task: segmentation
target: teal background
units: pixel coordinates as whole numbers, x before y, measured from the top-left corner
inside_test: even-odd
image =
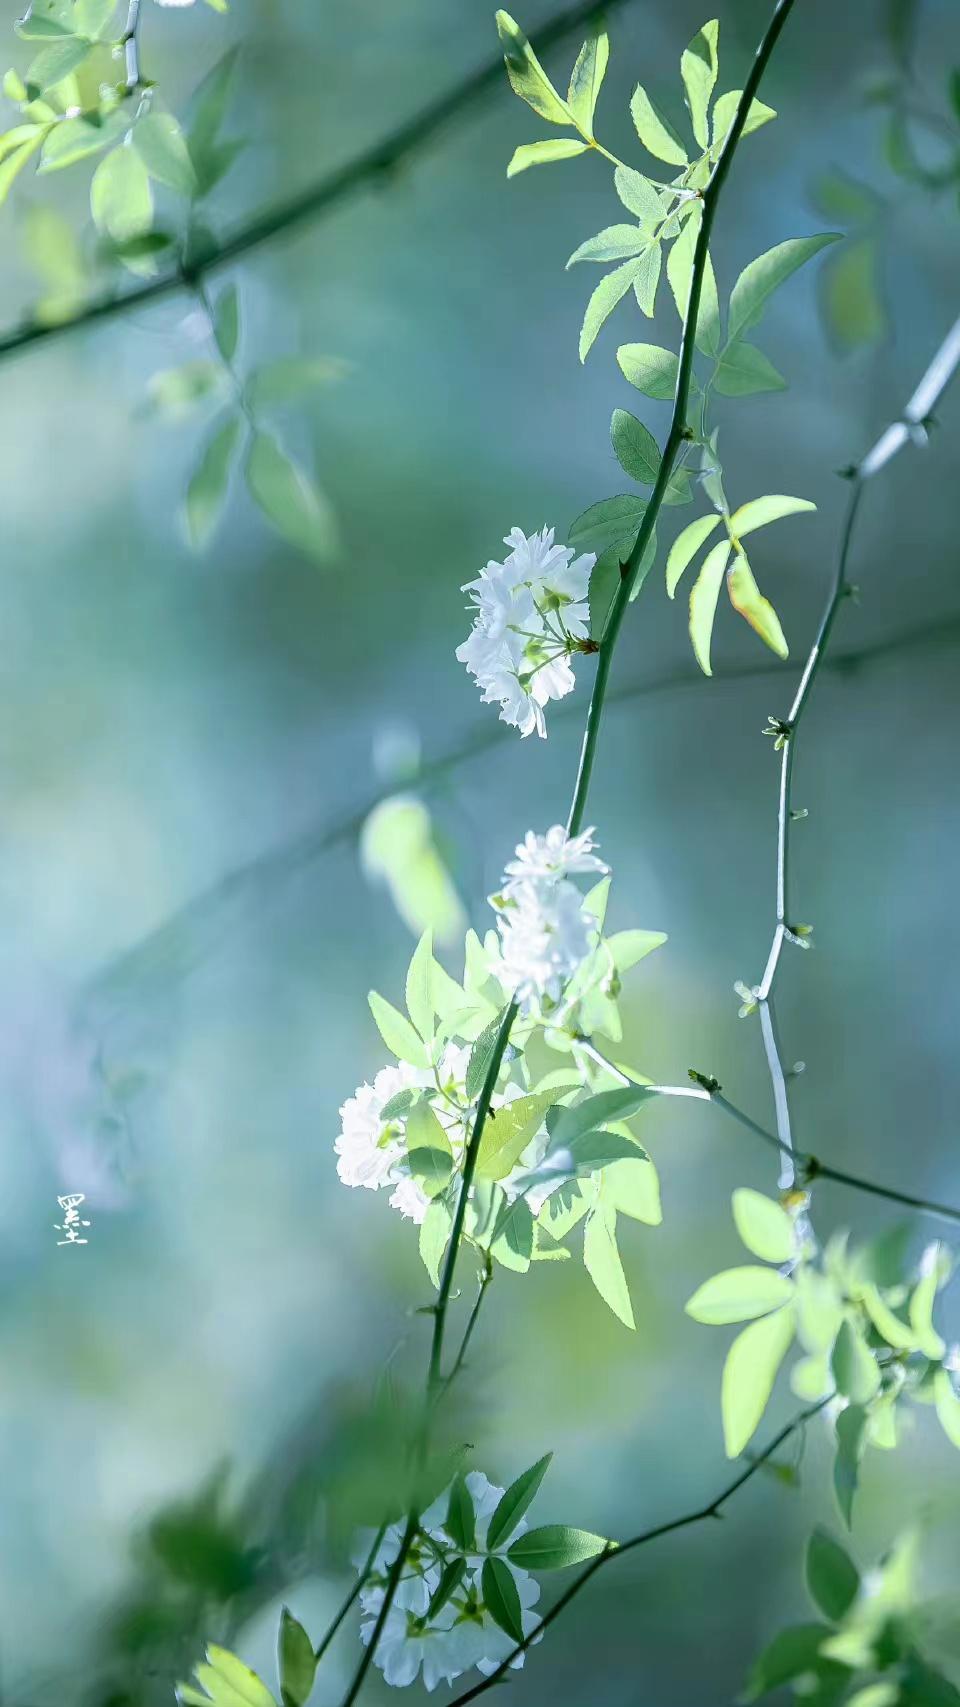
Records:
[[[12,1707],[154,1707],[211,1635],[226,1635],[274,1684],[271,1644],[282,1599],[318,1634],[349,1583],[349,1526],[373,1515],[391,1458],[369,1408],[385,1363],[399,1386],[422,1378],[426,1289],[410,1228],[373,1195],[340,1188],[332,1160],[338,1105],[384,1062],[365,992],[398,998],[412,941],[384,891],[366,882],[351,835],[320,855],[314,834],[351,817],[383,784],[373,754],[398,727],[432,759],[495,722],[452,654],[467,630],[461,589],[513,525],[566,527],[584,506],[625,486],[608,444],[610,409],[630,407],[662,436],[668,409],[631,392],[613,361],[618,342],[652,335],[624,304],[581,369],[575,352],[589,269],[562,270],[576,244],[619,214],[604,163],[580,159],[505,182],[511,149],[546,132],[503,85],[392,179],[238,265],[245,363],[297,352],[343,357],[347,377],[283,421],[288,441],[314,466],[341,519],[343,555],[325,570],[276,540],[239,489],[208,555],[187,552],[175,516],[203,429],[143,417],[148,376],[195,353],[202,326],[178,296],[2,364],[0,737],[2,962],[0,1226],[0,1680]],[[757,337],[792,389],[718,407],[730,499],[783,490],[816,499],[819,511],[759,535],[753,564],[784,619],[792,661],[780,667],[728,610],[717,620],[717,669],[764,668],[744,681],[700,680],[688,652],[683,601],[667,603],[658,567],[626,624],[614,674],[617,689],[680,671],[690,685],[610,706],[588,813],[615,873],[612,922],[668,931],[669,945],[631,974],[626,1005],[631,1060],[664,1082],[701,1067],[763,1122],[773,1117],[756,1022],[739,1022],[733,980],[759,978],[772,926],[776,759],[760,728],[787,707],[833,566],[845,489],[836,476],[896,416],[956,313],[957,213],[891,176],[864,85],[888,64],[880,5],[803,0],[762,89],[782,118],[743,144],[721,210],[714,252],[723,297],[746,260],[779,240],[822,228],[813,187],[823,170],[842,165],[878,189],[883,289],[894,330],[877,349],[838,361],[817,315],[817,262],[776,297]],[[794,891],[817,948],[785,955],[778,1006],[787,1057],[807,1063],[794,1094],[799,1141],[836,1165],[933,1197],[960,1199],[956,1138],[957,577],[957,389],[945,398],[928,453],[906,452],[867,495],[851,571],[862,592],[837,625],[841,651],[933,624],[933,637],[820,679],[797,759]],[[503,1483],[550,1448],[556,1454],[539,1513],[622,1536],[704,1502],[725,1484],[717,1390],[728,1334],[696,1326],[681,1305],[703,1276],[739,1258],[728,1199],[737,1184],[774,1188],[769,1155],[708,1109],[657,1105],[644,1134],[663,1178],[664,1226],[627,1226],[623,1242],[639,1328],[632,1336],[605,1310],[577,1262],[497,1277],[461,1398],[475,1463]],[[146,0],[142,52],[173,111],[230,40],[244,44],[233,126],[250,144],[216,199],[222,227],[332,168],[496,51],[490,7],[468,0],[332,0],[162,12]],[[610,1567],[530,1661],[517,1698],[694,1707],[735,1700],[752,1657],[782,1621],[807,1614],[798,1559],[813,1520],[833,1523],[826,1431],[809,1429],[799,1491],[758,1475],[720,1523],[671,1538]],[[564,817],[580,735],[575,718],[555,720],[546,744],[509,738],[454,770],[430,802],[473,922],[521,833]],[[930,1584],[956,1588],[957,1457],[927,1414],[895,1456],[869,1457],[853,1544],[866,1564],[918,1513],[930,1514]],[[613,12],[601,136],[630,150],[629,93],[637,77],[676,110],[678,52],[704,19],[689,0],[634,0]],[[18,204],[48,196],[83,219],[83,166],[56,179],[24,180],[4,210],[0,306],[15,322],[37,288],[17,253]],[[918,97],[943,108],[943,74],[960,46],[953,7],[932,1],[918,9]],[[722,9],[721,86],[738,87],[768,8],[741,0]],[[817,1230],[890,1226],[889,1207],[822,1185],[814,1203]],[[57,1249],[56,1195],[85,1189],[93,1224],[86,1249]],[[350,1624],[316,1699],[335,1701],[358,1651]],[[184,1511],[221,1465],[228,1524]],[[677,316],[664,289],[653,338],[676,344]],[[580,38],[551,50],[547,65],[564,80]],[[957,1334],[956,1287],[943,1301],[948,1331]],[[778,1387],[770,1427],[793,1408]],[[535,41],[542,2],[520,19]]]

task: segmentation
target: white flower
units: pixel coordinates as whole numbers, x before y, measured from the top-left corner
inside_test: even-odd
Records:
[[[337,1171],[342,1183],[352,1187],[363,1186],[374,1191],[391,1182],[395,1175],[397,1164],[404,1153],[404,1126],[401,1120],[383,1121],[382,1111],[388,1102],[401,1091],[415,1087],[422,1076],[409,1064],[401,1062],[397,1067],[386,1067],[377,1073],[372,1086],[365,1082],[340,1109],[342,1130],[334,1145],[338,1157]]]
[[[505,1491],[474,1470],[465,1479],[475,1510],[475,1549],[468,1555],[466,1571],[451,1599],[428,1621],[429,1603],[440,1579],[442,1558],[452,1556],[450,1538],[443,1529],[450,1489],[444,1491],[422,1515],[419,1535],[408,1557],[373,1657],[389,1685],[406,1686],[422,1672],[424,1685],[431,1691],[440,1681],[450,1682],[475,1666],[483,1675],[490,1675],[512,1654],[516,1644],[494,1621],[482,1597],[482,1573],[489,1522]],[[361,1587],[361,1640],[369,1645],[384,1599],[387,1576],[401,1543],[406,1526],[397,1522],[385,1532],[371,1569],[371,1578]],[[517,1586],[524,1634],[531,1634],[538,1620],[531,1609],[541,1593],[536,1579],[506,1561]],[[369,1531],[359,1537],[352,1559],[362,1571],[373,1539]],[[508,1546],[528,1527],[522,1519],[494,1551],[502,1559]],[[511,1662],[516,1667],[523,1665],[523,1653]]]
[[[554,530],[546,528],[528,537],[516,527],[504,539],[511,550],[503,562],[490,561],[477,579],[464,585],[473,605],[474,629],[455,654],[477,681],[484,703],[500,703],[502,720],[519,728],[522,736],[546,733],[544,705],[571,692],[576,682],[570,662],[571,653],[582,649],[589,631],[588,584],[595,557],[590,553],[574,559],[571,549],[554,544]]]
[[[554,825],[543,837],[528,830],[523,842],[516,847],[517,858],[506,865],[506,875],[512,879],[549,879],[566,877],[574,873],[607,873],[609,869],[594,853],[593,827],[574,837],[569,837],[562,825]],[[504,887],[504,893],[509,894],[513,885],[508,882]]]
[[[498,912],[498,925],[501,935],[501,960],[496,972],[504,986],[527,1012],[542,997],[557,1004],[567,983],[596,944],[597,920],[585,910],[580,892],[567,878],[555,881],[513,880]]]
[[[196,0],[157,0],[157,3],[163,6],[174,7],[182,7],[194,4]]]

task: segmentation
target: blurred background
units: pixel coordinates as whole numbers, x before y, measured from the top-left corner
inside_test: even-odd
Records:
[[[348,1586],[351,1526],[375,1517],[391,1451],[373,1407],[381,1377],[421,1379],[427,1290],[411,1230],[376,1196],[339,1187],[332,1152],[340,1103],[384,1063],[365,993],[397,997],[414,936],[375,870],[382,834],[360,859],[358,832],[375,794],[396,784],[430,806],[429,846],[457,893],[425,885],[457,923],[486,923],[485,899],[519,835],[565,815],[590,675],[546,742],[503,740],[453,652],[467,630],[461,589],[513,525],[565,529],[587,504],[625,488],[607,439],[611,408],[630,407],[661,437],[669,409],[630,390],[613,357],[628,337],[676,344],[677,318],[666,290],[653,333],[623,305],[581,369],[576,340],[591,276],[563,264],[580,241],[620,215],[604,162],[580,159],[505,181],[511,150],[545,131],[502,82],[404,168],[239,264],[243,364],[294,354],[337,359],[344,374],[283,424],[336,510],[342,545],[325,567],[276,538],[239,488],[209,552],[189,552],[176,514],[204,432],[203,415],[166,423],[143,409],[151,376],[195,354],[205,328],[179,295],[3,361],[0,897],[3,909],[0,1200],[0,1680],[12,1707],[149,1707],[169,1700],[206,1636],[225,1637],[269,1679],[281,1600],[318,1634]],[[624,628],[615,689],[677,673],[690,685],[618,700],[608,713],[589,809],[615,874],[611,922],[668,931],[670,942],[627,982],[625,1056],[661,1081],[708,1070],[762,1122],[773,1118],[756,1021],[738,1021],[733,980],[759,978],[773,922],[776,756],[759,731],[786,708],[832,572],[845,487],[836,476],[898,413],[957,312],[957,199],[899,174],[879,87],[904,75],[896,55],[912,44],[906,103],[937,118],[914,139],[935,165],[950,145],[946,73],[960,58],[955,6],[802,0],[761,91],[781,115],[738,156],[713,245],[722,296],[747,260],[782,239],[832,226],[861,245],[846,281],[813,263],[772,301],[760,338],[791,390],[718,406],[730,501],[783,490],[816,500],[817,513],[759,535],[754,565],[784,620],[792,661],[780,666],[728,609],[717,620],[714,682],[700,679],[658,567]],[[821,676],[797,761],[794,890],[817,947],[785,958],[778,1004],[801,1141],[837,1166],[956,1201],[956,716],[958,387],[944,400],[928,452],[905,451],[867,497],[836,649],[879,653]],[[685,1318],[681,1304],[704,1275],[740,1258],[728,1204],[734,1185],[774,1186],[769,1156],[705,1109],[656,1106],[643,1134],[662,1175],[664,1224],[623,1234],[638,1333],[613,1319],[574,1262],[498,1277],[474,1351],[464,1427],[479,1466],[502,1483],[552,1447],[541,1518],[624,1535],[702,1502],[724,1485],[718,1374],[728,1339]],[[231,12],[145,10],[144,59],[174,113],[228,44],[241,43],[231,129],[248,143],[210,211],[217,230],[317,179],[497,52],[491,7],[472,0],[236,0]],[[800,1539],[831,1510],[827,1434],[812,1428],[798,1481],[758,1476],[719,1523],[624,1558],[530,1662],[517,1698],[698,1707],[735,1700],[753,1656],[784,1620],[805,1616]],[[956,1587],[957,1457],[927,1415],[897,1453],[868,1456],[853,1543],[866,1564],[918,1510],[931,1512],[933,1587]],[[679,51],[704,20],[701,0],[629,0],[613,9],[601,135],[634,159],[627,101],[636,78],[676,112]],[[28,208],[48,202],[81,228],[89,173],[25,180],[3,208],[2,321],[18,321],[40,292],[20,240]],[[720,87],[738,87],[769,10],[764,0],[724,0]],[[823,1184],[815,1203],[817,1230],[891,1226],[888,1208]],[[88,1246],[57,1248],[57,1195],[84,1191]],[[358,1651],[350,1620],[317,1698],[335,1700]],[[483,750],[422,786],[416,767],[477,738]],[[583,32],[544,55],[564,83]],[[531,0],[519,19],[534,40],[551,0]],[[794,1405],[782,1382],[768,1426]],[[669,512],[666,540],[692,513]]]

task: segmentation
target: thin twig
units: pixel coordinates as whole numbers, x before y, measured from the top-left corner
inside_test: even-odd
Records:
[[[370,813],[381,803],[402,791],[392,784],[378,791],[359,809],[334,822],[314,824],[292,840],[237,867],[186,902],[146,936],[105,964],[88,982],[82,994],[86,1004],[143,977],[151,967],[184,976],[220,943],[233,921],[232,914],[253,906],[272,886],[294,876],[335,847],[357,840]],[[715,671],[711,679],[682,669],[608,691],[607,708],[692,688],[708,692],[718,684],[764,678],[781,670],[782,665],[761,659],[739,668]],[[960,638],[960,617],[923,624],[857,649],[831,654],[822,667],[835,673],[852,673],[867,665],[912,648],[955,642]],[[512,740],[514,732],[502,724],[486,722],[460,744],[426,763],[408,786],[426,795],[435,790],[458,768]],[[554,707],[553,722],[573,720],[581,708],[568,698]]]
[[[518,1005],[512,1001],[504,1011],[486,1069],[464,1158],[461,1181],[438,1291],[437,1302],[433,1308],[434,1324],[426,1380],[425,1399],[417,1444],[418,1470],[422,1471],[429,1453],[431,1420],[434,1406],[456,1371],[445,1382],[442,1373],[445,1325],[462,1238],[468,1200],[474,1177],[485,1125],[512,1026],[518,1012]],[[415,1503],[410,1509],[398,1552],[389,1573],[381,1606],[368,1644],[365,1648],[343,1701],[342,1707],[352,1707],[374,1656],[398,1588],[403,1567],[419,1528],[419,1511]]]
[[[376,1533],[367,1557],[357,1580],[341,1604],[315,1651],[315,1661],[318,1665],[342,1623],[358,1598],[373,1568],[374,1562],[386,1532],[387,1524],[383,1522]]]
[[[747,1482],[751,1480],[793,1434],[825,1407],[829,1400],[825,1398],[805,1409],[784,1426],[761,1453],[713,1500],[706,1505],[649,1529],[619,1545],[611,1545],[593,1559],[575,1579],[538,1623],[489,1676],[454,1699],[449,1707],[462,1707],[482,1694],[502,1678],[517,1658],[525,1652],[559,1616],[601,1568],[627,1553],[676,1531],[719,1516],[723,1508]]]
[[[850,590],[848,571],[855,531],[866,482],[881,472],[908,442],[925,447],[932,412],[960,364],[960,318],[948,332],[899,419],[887,427],[864,457],[846,472],[851,488],[841,534],[835,570],[815,637],[787,716],[776,723],[782,748],[778,793],[775,926],[764,972],[756,991],[764,1049],[773,1092],[778,1136],[782,1153],[779,1188],[788,1190],[795,1180],[794,1145],[787,1085],[777,1033],[772,994],[785,943],[800,940],[790,907],[789,868],[792,822],[792,780],[799,727],[825,656],[839,610]]]
[[[280,202],[236,228],[187,267],[172,267],[121,296],[111,292],[86,303],[75,315],[50,324],[31,321],[0,334],[0,358],[68,332],[122,314],[195,285],[198,278],[307,223],[325,218],[362,188],[376,184],[428,145],[446,126],[502,81],[503,60],[500,54],[470,74],[393,131],[299,193]],[[587,0],[558,14],[538,31],[538,46],[546,48],[588,23],[601,11],[611,11],[625,0]],[[136,48],[136,37],[127,35],[127,78],[130,82],[129,44]]]

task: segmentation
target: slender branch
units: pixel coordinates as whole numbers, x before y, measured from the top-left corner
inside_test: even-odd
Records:
[[[523,1654],[562,1613],[598,1571],[612,1560],[676,1531],[720,1516],[724,1507],[746,1483],[750,1481],[792,1435],[823,1409],[829,1400],[825,1398],[806,1408],[781,1429],[758,1456],[708,1504],[644,1531],[619,1545],[612,1544],[594,1558],[574,1580],[538,1623],[489,1676],[454,1699],[449,1707],[464,1707],[500,1680],[519,1656]]]
[[[436,1303],[434,1307],[434,1325],[427,1372],[425,1400],[417,1445],[418,1470],[422,1470],[429,1452],[431,1419],[434,1406],[456,1372],[457,1365],[445,1383],[441,1375],[446,1321],[469,1198],[486,1121],[512,1026],[518,1012],[518,1005],[512,1001],[505,1009],[486,1070],[464,1159],[463,1171]],[[352,1707],[374,1656],[398,1588],[403,1568],[419,1527],[419,1512],[415,1503],[410,1510],[402,1539],[385,1586],[384,1597],[371,1635],[341,1706]],[[469,1323],[465,1342],[469,1337]]]
[[[480,1277],[477,1295],[468,1319],[458,1352],[453,1365],[443,1383],[443,1394],[447,1391],[464,1366],[467,1353],[487,1291],[493,1279],[493,1263],[489,1253],[485,1251],[483,1269]]]
[[[384,137],[308,187],[241,224],[186,268],[177,265],[119,296],[111,292],[87,302],[75,315],[51,324],[30,321],[0,334],[0,358],[73,330],[108,319],[193,286],[198,278],[303,225],[326,217],[363,188],[377,184],[428,145],[446,127],[502,81],[503,57],[498,54]],[[601,11],[610,12],[626,0],[584,0],[549,19],[538,32],[538,46],[546,48],[593,20]],[[136,40],[128,22],[124,39],[127,55],[127,81],[131,84],[131,45],[136,69]],[[135,22],[140,0],[131,0]]]
[[[819,1178],[826,1179],[955,1224],[960,1224],[960,1208],[916,1196],[837,1169],[822,1162],[814,1154],[795,1150],[778,1135],[766,1129],[716,1090],[699,1092],[701,1099],[712,1101],[746,1129],[790,1159],[797,1171],[798,1182],[805,1186]],[[680,1094],[679,1087],[651,1087],[661,1094],[673,1095]]]
[[[128,94],[135,92],[142,85],[142,75],[139,56],[139,42],[138,35],[140,20],[141,0],[129,0],[126,23],[121,42],[124,52],[126,90]]]
[[[314,824],[296,838],[237,867],[192,898],[146,936],[104,965],[85,986],[84,999],[88,1002],[143,976],[153,967],[183,976],[218,945],[233,921],[233,914],[252,906],[270,886],[296,874],[334,848],[357,839],[371,810],[398,792],[394,784],[378,791],[359,809],[330,824]],[[607,707],[631,705],[639,700],[694,688],[709,692],[716,684],[765,678],[780,671],[781,665],[761,658],[738,669],[716,670],[710,679],[683,669],[608,691]],[[956,642],[960,637],[960,616],[916,626],[866,646],[829,655],[822,667],[835,673],[850,673],[909,648]],[[425,764],[411,785],[426,794],[436,789],[458,768],[510,741],[513,732],[500,723],[485,723],[464,742]],[[575,701],[566,698],[553,709],[553,721],[570,720],[580,712]]]
[[[817,631],[787,716],[777,723],[782,744],[778,797],[776,869],[776,913],[773,933],[763,976],[756,991],[764,1050],[773,1091],[778,1140],[782,1155],[779,1189],[788,1191],[796,1179],[793,1136],[786,1077],[779,1045],[773,1001],[773,991],[784,943],[797,938],[790,905],[789,866],[793,817],[792,782],[799,727],[823,663],[839,610],[849,592],[848,567],[866,482],[885,469],[907,442],[926,446],[931,413],[960,364],[960,318],[946,336],[906,406],[902,418],[887,427],[861,461],[845,472],[852,485],[841,532],[836,564]]]
[[[360,1574],[353,1586],[341,1604],[315,1651],[315,1662],[319,1664],[346,1616],[350,1611],[358,1598],[373,1568],[374,1562],[385,1534],[387,1526],[384,1521],[377,1531]]]
[[[620,628],[681,447],[691,436],[686,417],[691,385],[699,307],[715,213],[750,108],[794,0],[779,0],[753,60],[729,131],[702,197],[702,214],[693,259],[689,296],[683,326],[672,417],[653,493],[646,508],[634,546],[621,567],[621,577],[600,642],[596,672],[574,792],[568,816],[568,833],[575,836],[582,828],[612,660]]]

